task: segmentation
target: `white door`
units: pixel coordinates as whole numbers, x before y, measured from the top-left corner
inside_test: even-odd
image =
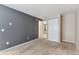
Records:
[[[76,21],[75,23],[76,19],[75,13],[67,13],[63,15],[63,22],[62,23],[63,27],[62,25],[63,33],[62,31],[63,35],[63,41],[74,43],[75,43],[75,33],[76,29],[75,31],[76,25]]]
[[[60,23],[59,19],[51,19],[53,20],[48,20],[48,40],[58,42],[60,42]]]

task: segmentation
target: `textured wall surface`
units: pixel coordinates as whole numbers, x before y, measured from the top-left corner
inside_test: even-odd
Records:
[[[2,5],[0,5],[0,50],[3,50],[11,47],[25,42],[29,41],[33,39],[38,38],[38,20],[35,19],[38,19],[34,17],[23,13],[13,9],[7,7]]]

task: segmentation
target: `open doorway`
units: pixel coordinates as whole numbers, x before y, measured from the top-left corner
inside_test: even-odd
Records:
[[[43,38],[47,39],[47,21],[39,21],[39,38]]]

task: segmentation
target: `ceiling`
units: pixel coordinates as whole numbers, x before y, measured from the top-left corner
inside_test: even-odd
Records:
[[[31,15],[42,19],[50,19],[54,16],[55,16],[59,14],[63,14],[63,13],[75,11],[79,9],[79,4],[6,4],[4,5],[15,9],[20,11]]]

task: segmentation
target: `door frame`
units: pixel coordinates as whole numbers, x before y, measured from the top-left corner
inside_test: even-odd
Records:
[[[55,41],[59,43],[62,42],[62,25],[61,16],[57,17],[52,19],[58,19],[58,30],[59,28],[58,33],[58,41]],[[47,40],[48,38],[48,19],[47,21]],[[50,20],[52,20],[51,18]]]

